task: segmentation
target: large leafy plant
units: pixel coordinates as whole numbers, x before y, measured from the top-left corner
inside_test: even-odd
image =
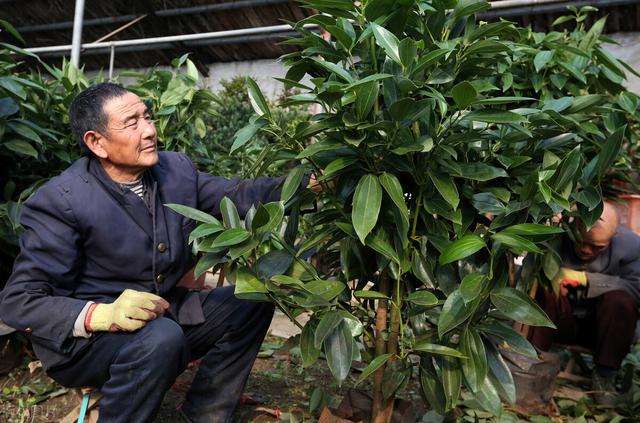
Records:
[[[299,336],[303,365],[311,365],[323,350],[329,367],[339,382],[348,377],[352,360],[359,358],[369,362],[359,381],[373,375],[373,422],[389,422],[394,398],[415,374],[428,404],[442,415],[456,406],[464,385],[479,406],[496,415],[502,412],[501,400],[515,401],[515,383],[499,349],[536,357],[536,351],[511,325],[515,321],[530,325],[554,326],[527,294],[529,287],[553,277],[560,264],[554,242],[564,230],[551,222],[558,213],[578,216],[590,226],[602,211],[601,183],[629,133],[619,117],[634,111],[635,98],[623,90],[624,65],[601,48],[603,19],[588,28],[582,26],[588,9],[574,10],[574,31],[540,33],[505,22],[476,22],[473,15],[491,6],[482,0],[394,1],[304,0],[306,5],[323,13],[294,24],[301,36],[287,42],[301,49],[282,58],[291,67],[283,82],[302,91],[289,97],[284,105],[307,104],[321,109],[312,119],[287,130],[279,126],[256,84],[248,80],[249,93],[256,115],[235,137],[233,149],[243,149],[255,135],[264,130],[278,137],[281,151],[296,156],[300,164],[288,177],[281,202],[260,206],[244,225],[228,217],[224,225],[193,215],[204,223],[192,234],[196,249],[207,252],[202,261],[234,260],[237,293],[246,298],[274,300],[291,317],[305,309],[313,314]],[[283,209],[305,169],[314,170],[323,186],[318,211],[311,216],[313,231],[306,239],[294,240],[297,212],[285,219]],[[312,250],[337,259],[327,275],[320,275],[302,260]],[[519,285],[515,282],[513,256],[527,253]],[[317,25],[323,35],[309,29],[305,24]],[[271,151],[264,159],[270,161],[277,155]]]

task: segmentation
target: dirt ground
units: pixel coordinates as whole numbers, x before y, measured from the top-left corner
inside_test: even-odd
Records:
[[[324,362],[320,361],[308,369],[302,369],[296,347],[291,351],[283,338],[269,337],[265,342],[254,366],[245,390],[243,401],[237,412],[236,421],[240,423],[266,421],[290,420],[291,413],[297,421],[312,421],[309,405],[314,389],[319,388],[325,392],[322,404],[329,403],[337,406],[343,390],[336,386]],[[31,373],[29,369],[30,356],[25,356],[22,365],[7,375],[0,377],[0,422],[12,423],[59,422],[80,404],[81,396],[76,390],[64,388],[51,379],[40,368]],[[166,396],[156,421],[160,423],[173,423],[183,421],[177,410],[183,399],[197,368],[196,362],[178,378]],[[318,392],[315,399],[323,397]]]
[[[243,401],[238,410],[235,421],[239,423],[280,421],[287,423],[314,422],[325,404],[336,408],[359,375],[355,370],[342,387],[338,387],[322,359],[309,368],[303,369],[300,363],[300,355],[294,339],[287,342],[284,338],[269,336],[264,342],[247,384]],[[29,364],[34,367],[33,358],[25,355],[22,365],[7,375],[0,377],[0,423],[14,423],[59,422],[80,404],[81,396],[76,390],[63,388],[45,375],[42,369],[35,368],[32,373]],[[505,406],[505,412],[500,420],[492,419],[488,414],[464,405],[457,409],[452,421],[483,422],[487,421],[551,423],[574,422],[578,423],[631,422],[640,422],[636,405],[633,411],[622,411],[610,408],[604,409],[594,405],[587,392],[588,384],[573,384],[558,380],[553,400],[544,416],[532,415],[510,406]],[[181,403],[197,368],[196,362],[178,378],[166,396],[155,422],[162,423],[178,423],[183,421],[177,410]],[[442,418],[427,411],[420,397],[418,385],[413,382],[400,395],[413,407],[412,414],[416,416],[415,421],[427,423],[443,423]],[[358,387],[367,393],[370,389],[366,382]],[[640,345],[636,351],[640,355]]]

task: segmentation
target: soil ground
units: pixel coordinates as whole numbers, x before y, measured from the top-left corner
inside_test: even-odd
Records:
[[[336,385],[324,360],[320,360],[308,369],[302,369],[296,341],[277,336],[269,335],[265,341],[254,366],[245,390],[245,396],[236,416],[236,422],[242,423],[271,421],[294,422],[314,422],[324,405],[337,406],[359,375],[356,370],[341,388]],[[80,404],[80,395],[76,390],[64,388],[49,378],[39,367],[30,372],[29,363],[33,368],[34,359],[26,354],[22,365],[7,375],[0,377],[0,422],[5,423],[59,422]],[[553,401],[544,416],[534,416],[510,407],[505,407],[506,411],[501,419],[494,420],[486,413],[465,406],[458,408],[453,420],[474,422],[491,421],[509,422],[528,421],[539,423],[572,422],[640,422],[640,416],[635,416],[633,411],[621,412],[622,416],[617,417],[619,409],[607,408],[603,409],[595,406],[587,394],[588,386],[559,381]],[[160,423],[178,423],[183,421],[177,410],[181,403],[197,368],[197,362],[178,378],[166,396],[156,421]],[[428,423],[442,423],[442,417],[427,412],[419,394],[419,387],[412,383],[400,394],[413,406],[417,421]],[[291,333],[285,328],[273,331],[290,337]],[[366,382],[357,387],[368,393],[369,389]],[[638,356],[640,358],[640,347],[636,347]],[[310,411],[310,405],[316,408]]]

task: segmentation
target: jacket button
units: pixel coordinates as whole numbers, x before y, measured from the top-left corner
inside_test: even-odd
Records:
[[[165,279],[165,275],[161,273],[156,276],[156,283],[161,284]]]
[[[31,328],[27,328],[23,331],[27,333],[32,333],[32,329]]]
[[[168,248],[166,243],[162,242],[161,242],[157,245],[157,249],[160,253],[164,253],[167,249]]]

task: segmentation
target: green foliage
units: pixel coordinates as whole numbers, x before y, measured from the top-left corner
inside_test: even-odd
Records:
[[[337,380],[346,378],[345,368],[360,349],[362,356],[373,358],[365,374],[383,373],[382,383],[374,387],[385,399],[400,391],[411,376],[408,358],[412,353],[421,357],[418,375],[426,401],[441,414],[456,406],[463,384],[479,406],[494,415],[502,414],[501,400],[514,401],[513,379],[494,343],[527,355],[536,354],[530,344],[510,327],[513,320],[533,325],[554,326],[525,293],[535,280],[544,283],[551,275],[560,228],[547,225],[557,213],[578,216],[590,226],[601,210],[602,184],[609,167],[618,161],[620,146],[630,141],[629,128],[619,121],[626,114],[618,99],[633,99],[622,86],[625,66],[602,48],[603,19],[586,29],[583,17],[590,9],[574,10],[577,26],[573,31],[540,33],[504,21],[493,23],[476,22],[473,14],[490,6],[482,0],[401,2],[371,0],[362,4],[339,0],[306,0],[304,4],[323,13],[294,24],[302,36],[286,42],[302,48],[281,58],[291,67],[283,83],[300,88],[302,93],[289,96],[284,104],[314,104],[322,108],[312,119],[285,130],[276,121],[253,83],[248,87],[255,113],[249,125],[237,132],[232,150],[248,148],[255,133],[276,134],[280,148],[263,156],[266,165],[282,155],[297,156],[300,164],[316,171],[323,188],[318,212],[311,217],[312,232],[293,246],[278,237],[277,225],[271,232],[272,245],[255,246],[239,267],[236,291],[246,298],[270,299],[292,316],[305,309],[314,313],[300,340],[304,363],[312,363],[322,349]],[[298,258],[311,247],[340,259],[331,279],[324,278]],[[292,257],[273,274],[257,268],[274,250],[285,251]],[[518,291],[508,275],[513,255],[527,253]],[[303,27],[315,23],[333,36],[329,41]],[[375,315],[390,315],[385,324],[376,326]],[[325,296],[311,295],[322,283]],[[351,327],[352,348],[347,340],[347,327]],[[311,82],[300,83],[306,73]],[[625,105],[635,113],[634,104]]]

